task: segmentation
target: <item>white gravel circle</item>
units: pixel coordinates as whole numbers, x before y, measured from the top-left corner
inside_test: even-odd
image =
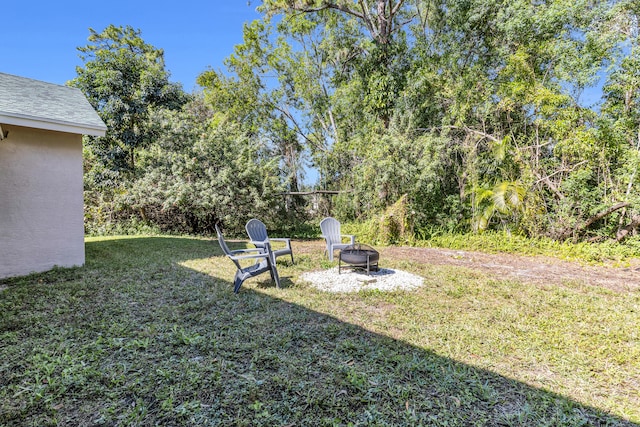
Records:
[[[412,290],[422,286],[424,281],[422,277],[404,271],[382,268],[377,272],[371,272],[368,277],[365,272],[347,270],[343,270],[339,275],[337,267],[331,269],[327,270],[309,272],[301,274],[301,279],[309,282],[315,287],[323,291],[330,292],[357,292],[363,290],[379,290],[383,291],[400,290]]]

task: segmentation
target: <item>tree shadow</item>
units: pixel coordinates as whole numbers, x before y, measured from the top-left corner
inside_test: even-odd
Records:
[[[231,281],[220,279],[220,265],[229,265],[214,241],[157,237],[87,242],[87,267],[34,275],[9,282],[9,292],[0,293],[0,329],[4,342],[0,353],[5,393],[0,391],[0,425],[72,423],[79,425],[315,425],[554,426],[632,426],[636,424],[560,395],[434,353],[248,287],[238,295],[233,295]],[[205,267],[184,265],[198,260]],[[42,360],[55,362],[44,370]],[[42,381],[43,372],[50,372],[48,380]],[[268,273],[261,287],[271,282]]]

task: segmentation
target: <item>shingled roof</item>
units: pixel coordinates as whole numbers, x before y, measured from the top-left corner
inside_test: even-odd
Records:
[[[79,89],[40,81],[7,74],[0,73],[0,124],[5,124],[87,135],[104,136],[107,128],[99,116]]]

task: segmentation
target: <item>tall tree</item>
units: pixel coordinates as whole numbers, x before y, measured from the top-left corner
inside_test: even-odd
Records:
[[[186,102],[187,98],[180,85],[169,82],[169,72],[165,69],[164,52],[143,41],[140,30],[135,30],[129,26],[124,28],[110,25],[100,33],[90,28],[89,44],[78,48],[84,64],[76,69],[78,75],[70,84],[81,89],[109,128],[105,137],[91,139],[90,144],[100,160],[109,170],[121,172],[133,172],[135,168],[135,151],[152,141],[154,136],[150,129],[148,121],[150,109],[161,107],[172,109],[178,108]]]
[[[404,83],[404,73],[400,68],[404,62],[401,60],[406,52],[404,33],[406,25],[418,16],[417,11],[406,4],[405,0],[266,0],[260,8],[269,16],[278,13],[284,14],[285,25],[294,30],[289,34],[294,34],[298,28],[294,23],[299,21],[298,16],[302,14],[310,16],[308,22],[318,29],[323,37],[338,42],[338,46],[332,46],[328,43],[316,46],[322,49],[325,63],[332,62],[335,68],[333,77],[344,81],[357,79],[367,110],[380,120],[384,128],[388,128],[396,98]],[[302,27],[309,32],[309,27]]]
[[[256,21],[244,26],[244,43],[235,47],[235,53],[227,59],[228,68],[235,73],[235,77],[228,77],[213,70],[207,70],[198,77],[198,82],[204,89],[205,98],[221,120],[238,124],[256,144],[268,146],[273,156],[280,159],[281,175],[289,191],[298,191],[303,177],[303,158],[305,147],[301,141],[307,141],[306,147],[310,146],[319,139],[313,136],[314,130],[308,124],[304,115],[300,114],[302,102],[314,89],[304,86],[306,83],[313,87],[316,81],[303,73],[310,70],[305,65],[304,58],[295,56],[288,42],[281,37],[274,41],[270,37],[272,28],[265,22]]]
[[[391,43],[394,34],[398,29],[400,25],[397,18],[401,13],[405,0],[358,0],[354,1],[346,0],[265,0],[262,9],[271,14],[279,12],[288,13],[292,11],[307,13],[313,13],[333,10],[356,18],[366,29],[374,41],[383,46]]]
[[[379,212],[407,193],[423,225],[437,223],[479,229],[497,226],[562,238],[589,234],[588,229],[612,230],[607,217],[632,211],[630,201],[638,180],[637,97],[637,1],[550,0],[539,2],[521,0],[264,0],[260,8],[265,18],[245,26],[244,40],[227,62],[235,76],[229,80],[242,96],[213,96],[215,85],[204,88],[209,97],[228,102],[244,99],[239,116],[250,118],[260,142],[271,141],[273,151],[281,155],[282,176],[290,176],[301,152],[309,152],[332,189],[349,190],[349,196],[338,198],[336,206],[345,216],[360,217]],[[579,102],[584,89],[594,84],[609,60],[617,66],[604,90],[607,98],[598,121],[599,112]],[[623,59],[614,62],[616,50]]]
[[[602,25],[599,29],[601,33],[607,33],[619,42],[619,60],[614,62],[603,90],[605,99],[602,110],[601,136],[609,140],[621,157],[614,162],[607,162],[618,171],[616,178],[620,185],[618,198],[634,206],[628,210],[626,205],[622,208],[615,239],[621,240],[640,226],[640,197],[637,188],[640,164],[640,6],[637,1],[625,0],[617,3],[608,12],[608,25]]]

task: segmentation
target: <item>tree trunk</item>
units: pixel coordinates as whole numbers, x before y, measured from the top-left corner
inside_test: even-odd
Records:
[[[628,235],[630,233],[637,229],[640,224],[640,215],[634,215],[630,223],[624,227],[619,230],[616,234],[615,241],[620,242],[625,239]]]
[[[565,229],[558,237],[559,240],[563,240],[567,239],[571,235],[576,236],[583,233],[586,229],[594,223],[616,211],[629,206],[630,203],[626,202],[621,202],[609,208],[599,212],[595,215],[589,218],[583,223],[575,226],[576,227]]]

